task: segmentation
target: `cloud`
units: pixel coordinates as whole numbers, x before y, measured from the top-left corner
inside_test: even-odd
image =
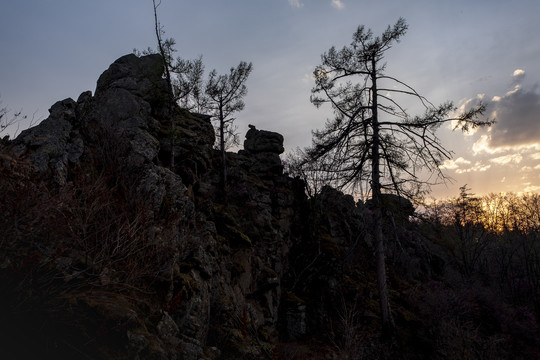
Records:
[[[525,71],[520,69],[516,69],[513,74],[514,87],[503,95],[497,95],[492,97],[491,101],[487,103],[488,111],[488,116],[496,121],[489,131],[489,135],[487,139],[487,144],[490,148],[509,147],[516,147],[530,145],[540,144],[540,95],[537,84],[526,90],[521,84],[525,76]]]
[[[524,79],[525,75],[525,71],[521,69],[516,69],[513,73],[513,77],[515,82],[520,82]]]
[[[477,155],[481,153],[494,154],[502,153],[507,152],[514,152],[518,151],[521,153],[526,153],[532,151],[536,151],[540,150],[540,143],[521,145],[512,146],[508,145],[504,146],[493,147],[491,143],[491,133],[480,136],[476,142],[472,144],[473,155]],[[531,155],[530,155],[533,159],[537,160],[536,156],[540,158],[540,153],[536,153]]]
[[[510,163],[513,163],[518,164],[523,160],[523,156],[520,154],[509,154],[511,155],[506,155],[491,159],[488,161],[501,165],[506,165]]]
[[[492,165],[485,165],[480,162],[476,162],[474,165],[474,166],[468,168],[462,169],[457,169],[456,172],[457,173],[459,174],[473,172],[484,172],[488,170],[491,166]]]
[[[331,5],[335,8],[340,10],[344,8],[344,5],[342,1],[340,0],[332,0],[331,3]]]
[[[300,8],[304,6],[304,4],[299,0],[288,0],[289,4],[293,7]]]
[[[460,157],[454,160],[453,159],[445,160],[443,164],[440,167],[440,169],[446,169],[453,170],[457,169],[462,165],[470,165],[472,161],[467,160],[462,157]]]
[[[535,192],[540,192],[540,186],[532,185],[530,183],[526,183],[523,185],[527,186],[524,188],[524,192],[526,193]]]
[[[490,136],[488,135],[482,135],[472,146],[472,150],[474,155],[476,155],[480,153],[487,153],[491,154],[502,151],[498,149],[491,148],[489,144],[490,140]]]
[[[486,94],[477,94],[476,97],[462,101],[460,105],[452,116],[458,117],[459,115],[479,106],[484,100]],[[449,129],[453,130],[459,127],[459,120],[452,120],[449,125]],[[463,134],[469,136],[473,135],[479,130],[475,129],[470,129]]]
[[[342,0],[331,0],[331,6],[339,10],[344,9],[345,6]],[[303,7],[304,5],[301,0],[288,0],[290,6],[294,7],[299,8]]]
[[[462,157],[460,157],[454,160],[446,160],[440,167],[443,171],[444,169],[453,170],[458,174],[468,173],[473,172],[483,172],[488,170],[492,165],[485,165],[480,162],[476,162],[473,166],[471,161],[467,160]]]
[[[443,169],[454,170],[458,174],[468,173],[473,172],[485,172],[492,166],[483,164],[479,161],[475,162],[472,166],[472,162],[463,158],[464,157],[458,157],[460,158],[447,160],[438,168]]]
[[[540,160],[540,152],[532,154],[529,156],[534,160]]]

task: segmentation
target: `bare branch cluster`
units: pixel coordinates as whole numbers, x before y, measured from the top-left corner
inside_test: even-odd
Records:
[[[480,120],[479,116],[485,111],[485,106],[481,105],[459,114],[451,101],[436,106],[410,86],[394,77],[385,74],[385,66],[382,62],[385,52],[403,37],[408,27],[404,19],[400,18],[393,27],[389,26],[382,35],[375,37],[372,32],[361,25],[353,35],[353,42],[339,50],[332,46],[321,58],[323,63],[315,69],[315,86],[312,90],[311,102],[318,107],[328,103],[332,108],[336,117],[326,122],[325,129],[313,132],[313,146],[306,150],[308,162],[317,162],[331,153],[334,160],[333,170],[342,187],[356,192],[362,182],[371,181],[375,145],[380,155],[379,173],[381,190],[396,192],[411,197],[417,196],[434,184],[445,181],[445,176],[440,169],[441,162],[452,157],[452,152],[443,145],[435,133],[444,123],[452,122],[455,128],[464,131],[491,124],[489,120]],[[416,99],[425,110],[424,114],[411,116],[401,102],[406,97]],[[427,180],[421,177],[426,173],[430,175]]]
[[[6,107],[1,107],[0,110],[0,134],[8,128],[14,125],[19,123],[22,120],[26,119],[28,117],[25,115],[23,115],[21,111],[16,112],[10,115],[10,110]]]

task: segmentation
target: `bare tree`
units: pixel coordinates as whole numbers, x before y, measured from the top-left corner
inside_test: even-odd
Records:
[[[174,164],[175,156],[174,148],[175,142],[175,123],[173,111],[175,102],[173,92],[173,87],[171,77],[171,70],[173,58],[172,55],[174,51],[173,47],[175,43],[174,39],[167,39],[163,40],[164,31],[158,19],[157,10],[161,4],[161,0],[156,4],[156,0],[152,0],[153,2],[154,18],[155,32],[158,45],[158,50],[162,57],[164,64],[165,79],[166,79],[168,90],[168,108],[170,120],[170,130],[171,134],[170,141],[171,150],[170,163],[170,167],[174,172],[175,162]]]
[[[226,182],[226,167],[225,150],[232,145],[238,144],[237,128],[233,125],[234,119],[230,115],[241,110],[245,107],[243,98],[247,93],[246,81],[252,70],[252,63],[241,62],[236,68],[231,68],[229,74],[219,76],[215,69],[210,73],[206,82],[203,81],[204,71],[204,66],[201,55],[197,60],[186,60],[179,57],[175,59],[173,58],[175,41],[171,38],[163,39],[164,31],[158,20],[157,9],[161,4],[161,0],[153,0],[155,32],[158,44],[158,51],[163,59],[165,70],[165,77],[168,87],[171,142],[171,168],[174,168],[174,144],[176,135],[173,112],[175,103],[190,111],[210,115],[218,121],[217,129],[222,161],[222,171],[221,182],[224,190]],[[148,49],[142,53],[153,53],[152,49]]]
[[[226,156],[226,149],[229,141],[237,142],[237,136],[236,129],[233,124],[235,118],[230,116],[234,113],[243,110],[245,106],[243,99],[247,92],[247,88],[245,84],[253,68],[252,63],[247,63],[243,61],[235,68],[231,68],[229,74],[219,76],[215,69],[210,73],[205,88],[205,92],[208,97],[206,108],[212,116],[218,120],[218,134],[222,165],[221,182],[222,189],[225,189],[227,179]]]
[[[483,222],[484,220],[482,205],[482,200],[468,191],[472,190],[465,185],[460,188],[460,194],[458,198],[453,201],[453,224],[457,233],[458,242],[455,250],[457,253],[456,255],[460,262],[462,273],[466,278],[470,278],[475,272],[482,257],[484,252],[489,245],[489,241],[486,228],[488,224]]]
[[[294,152],[289,152],[284,162],[288,174],[293,177],[297,177],[304,181],[308,197],[313,198],[320,193],[325,186],[339,187],[339,183],[336,175],[334,157],[334,152],[330,151],[322,157],[318,158],[316,162],[306,162],[307,154],[303,149],[296,148]]]
[[[0,107],[0,134],[8,128],[18,123],[23,120],[27,119],[27,115],[22,115],[22,111],[16,112],[15,112],[10,115],[10,111],[7,106],[5,107]],[[6,137],[9,138],[9,136]]]
[[[373,215],[377,276],[383,327],[383,335],[391,335],[395,327],[389,304],[385,264],[385,251],[382,227],[382,208],[381,195],[383,191],[396,193],[401,196],[414,197],[434,183],[445,179],[439,167],[443,160],[451,157],[451,151],[444,147],[434,132],[443,124],[451,121],[455,129],[466,130],[492,124],[478,119],[485,109],[482,105],[456,115],[456,107],[450,101],[436,107],[410,86],[394,77],[385,74],[386,64],[382,62],[387,51],[404,36],[408,27],[404,19],[400,18],[393,27],[389,26],[381,36],[374,36],[371,30],[361,25],[353,35],[353,43],[338,50],[334,47],[322,55],[322,64],[315,69],[315,86],[312,90],[311,102],[318,107],[327,103],[331,105],[336,118],[328,121],[324,129],[314,132],[313,146],[307,150],[307,162],[315,162],[333,152],[334,164],[331,170],[337,183],[342,187],[354,191],[364,183],[369,185],[374,208]],[[402,103],[407,96],[416,99],[425,110],[422,116],[410,116]],[[431,175],[426,181],[421,176],[424,172]]]

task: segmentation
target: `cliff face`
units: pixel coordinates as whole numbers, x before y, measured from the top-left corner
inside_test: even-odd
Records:
[[[10,350],[23,357],[44,354],[65,358],[81,355],[94,358],[164,359],[271,358],[277,356],[276,343],[296,339],[325,326],[331,302],[335,300],[343,252],[363,241],[359,210],[351,199],[337,192],[329,193],[327,203],[337,207],[338,215],[329,215],[325,204],[314,210],[305,196],[302,182],[284,175],[279,155],[283,150],[283,137],[276,133],[258,130],[253,125],[246,135],[244,150],[228,154],[228,183],[225,196],[219,190],[220,158],[213,148],[214,134],[209,118],[177,108],[169,114],[161,57],[154,55],[139,58],[129,54],[117,60],[98,79],[95,95],[84,91],[76,101],[67,98],[52,105],[49,117],[4,146],[7,154],[2,160],[3,178],[3,251],[1,260],[3,304],[10,326],[3,325],[12,334],[2,340]],[[170,169],[171,136],[175,136],[175,169]],[[171,115],[175,123],[174,134],[170,130]],[[36,345],[30,348],[19,344],[27,342]]]

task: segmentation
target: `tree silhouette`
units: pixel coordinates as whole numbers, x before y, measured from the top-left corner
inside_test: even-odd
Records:
[[[171,152],[170,159],[170,167],[174,172],[175,162],[175,153],[174,149],[175,143],[175,123],[173,111],[175,102],[171,74],[171,70],[172,66],[174,49],[173,47],[175,43],[174,39],[167,39],[163,40],[164,31],[159,21],[157,11],[158,8],[161,4],[161,0],[157,4],[155,0],[153,0],[154,20],[155,32],[158,45],[158,50],[163,60],[164,65],[165,79],[167,83],[168,91],[168,109],[170,120],[169,119],[171,136],[170,139]]]
[[[204,72],[204,66],[201,55],[198,59],[192,60],[186,60],[178,57],[172,68],[173,75],[173,88],[175,95],[176,102],[183,108],[196,113],[202,113],[206,111],[208,106],[208,99],[204,91],[204,84],[203,80]]]
[[[153,5],[155,33],[157,41],[157,52],[162,56],[164,68],[164,77],[167,83],[168,91],[168,108],[170,120],[169,131],[171,151],[170,164],[171,169],[174,169],[175,151],[174,152],[175,141],[178,135],[175,130],[174,109],[174,103],[190,111],[201,113],[207,109],[207,97],[204,93],[203,83],[204,67],[202,56],[194,60],[187,60],[180,57],[174,57],[176,41],[172,38],[164,38],[164,30],[158,19],[158,8],[161,4],[161,0],[153,0]],[[135,49],[134,52],[138,55],[146,55],[156,53],[151,47],[141,52]]]
[[[233,124],[234,120],[230,115],[243,109],[245,105],[243,98],[247,93],[246,81],[253,68],[252,64],[241,61],[236,68],[231,68],[229,74],[219,76],[215,69],[210,73],[206,82],[203,81],[204,71],[204,66],[201,55],[197,60],[186,60],[179,57],[174,59],[173,54],[177,51],[174,49],[175,39],[163,39],[164,32],[158,18],[157,9],[161,5],[161,1],[152,0],[153,4],[155,32],[158,45],[158,52],[162,56],[164,64],[164,75],[168,88],[168,105],[170,120],[171,162],[171,168],[174,169],[174,148],[176,133],[173,112],[175,103],[187,110],[212,116],[218,121],[217,129],[222,162],[221,186],[224,191],[227,177],[225,151],[230,145],[238,142],[236,130]],[[155,52],[150,48],[141,53],[146,54]]]
[[[252,70],[252,63],[247,63],[243,61],[235,68],[231,68],[229,74],[219,76],[215,69],[210,73],[206,85],[205,92],[208,97],[206,108],[210,115],[214,117],[219,121],[218,128],[219,148],[222,162],[221,183],[222,189],[224,189],[227,181],[226,154],[228,140],[235,142],[237,137],[233,123],[235,119],[230,116],[234,113],[243,110],[245,106],[243,98],[247,93],[247,88],[245,84]]]
[[[454,129],[465,131],[481,126],[490,125],[491,121],[482,121],[478,119],[484,110],[483,104],[456,115],[457,108],[450,102],[435,106],[407,84],[385,73],[386,65],[382,61],[386,52],[404,36],[408,27],[404,19],[400,18],[393,27],[389,26],[381,36],[374,36],[371,30],[360,25],[354,35],[351,45],[338,50],[333,46],[321,56],[322,62],[314,71],[315,86],[312,90],[311,102],[317,107],[329,103],[334,111],[335,117],[327,122],[324,130],[314,131],[313,146],[306,150],[307,156],[305,164],[323,162],[327,166],[325,170],[332,173],[333,184],[357,192],[367,184],[373,204],[373,235],[375,242],[377,277],[384,335],[391,335],[395,327],[390,308],[386,281],[385,254],[382,226],[383,206],[381,199],[381,192],[392,192],[405,197],[412,198],[429,189],[429,185],[446,179],[439,168],[443,160],[451,157],[451,151],[444,147],[435,133],[442,124],[452,122]],[[420,116],[410,116],[403,103],[407,97],[415,98],[426,111]],[[421,175],[426,173],[431,175],[426,181]],[[327,161],[330,155],[333,161]]]

